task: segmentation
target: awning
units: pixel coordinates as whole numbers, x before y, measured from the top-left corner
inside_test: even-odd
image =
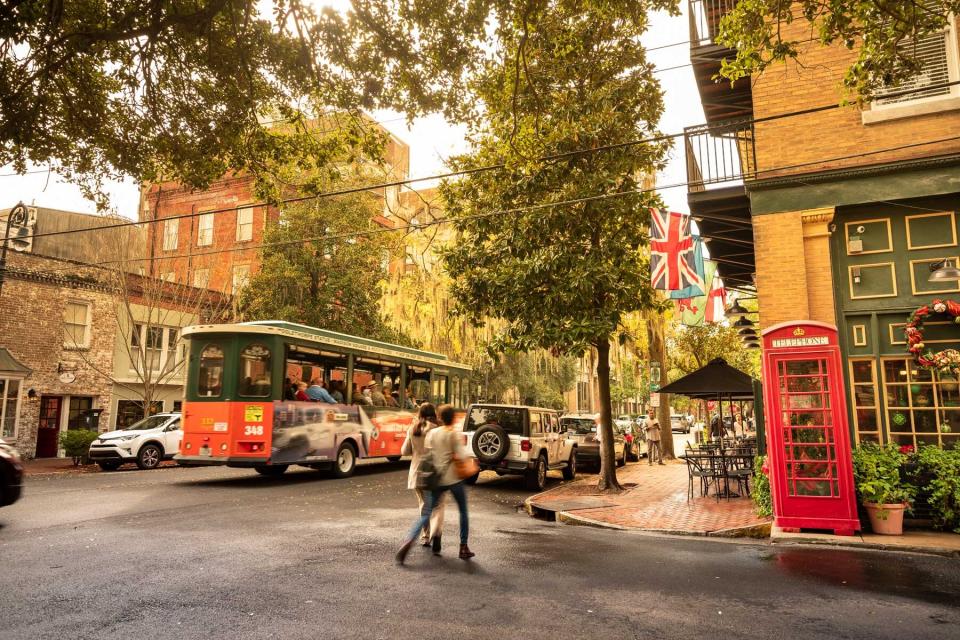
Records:
[[[713,360],[705,366],[663,387],[659,391],[663,393],[681,395],[696,399],[717,400],[754,401],[753,378],[739,370],[729,365],[721,357]]]
[[[14,357],[10,353],[6,348],[0,347],[0,374],[12,374],[16,376],[28,376],[32,371],[21,363]]]

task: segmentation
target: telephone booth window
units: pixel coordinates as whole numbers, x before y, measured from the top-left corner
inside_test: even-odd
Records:
[[[782,361],[778,363],[779,372],[780,404],[783,414],[782,420],[784,460],[786,464],[787,491],[789,496],[818,496],[833,497],[838,495],[836,446],[834,437],[833,408],[831,404],[830,382],[826,357],[800,360]]]

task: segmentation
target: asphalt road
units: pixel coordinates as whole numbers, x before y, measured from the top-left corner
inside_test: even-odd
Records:
[[[336,480],[310,470],[294,471],[280,479],[264,479],[250,471],[223,469],[171,469],[30,478],[24,499],[0,512],[0,639],[54,638],[385,638],[445,639],[496,638],[775,638],[956,639],[960,622],[960,564],[956,560],[912,555],[652,537],[543,522],[516,511],[525,494],[519,481],[485,477],[470,493],[475,560],[467,563],[455,558],[456,509],[448,511],[445,556],[436,559],[417,546],[403,569],[393,565],[393,555],[415,512],[415,498],[405,488],[406,465],[381,463],[361,468],[352,479]]]

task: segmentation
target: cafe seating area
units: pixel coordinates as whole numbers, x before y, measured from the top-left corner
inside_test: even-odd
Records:
[[[688,476],[687,500],[693,499],[697,490],[701,497],[714,496],[716,500],[749,497],[754,471],[754,460],[757,454],[757,443],[754,437],[721,438],[696,445],[688,444],[680,457],[686,464]]]

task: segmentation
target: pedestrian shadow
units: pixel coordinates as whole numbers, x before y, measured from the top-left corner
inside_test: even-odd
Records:
[[[435,574],[461,574],[482,576],[488,573],[474,559],[467,561],[459,559],[456,555],[456,551],[451,552],[455,555],[437,557],[431,554],[419,561],[415,560],[412,550],[406,563],[398,568],[402,570],[415,571],[420,573]]]

